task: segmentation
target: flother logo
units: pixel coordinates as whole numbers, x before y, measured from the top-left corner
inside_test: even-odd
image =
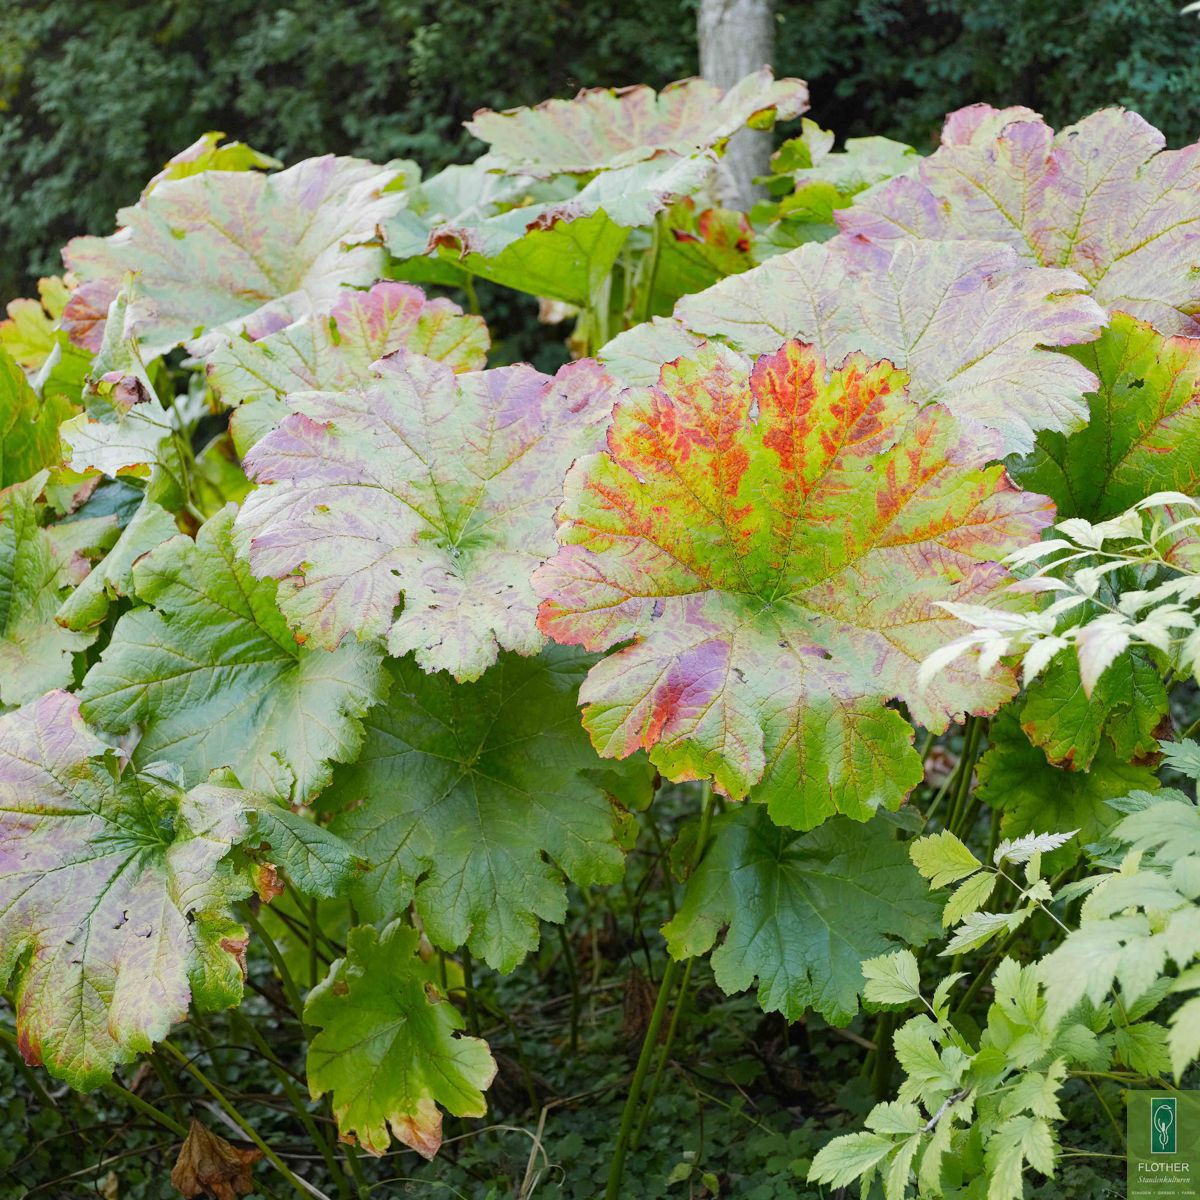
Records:
[[[1151,1099],[1150,1112],[1150,1146],[1152,1154],[1171,1154],[1177,1154],[1178,1125],[1177,1099],[1173,1097],[1155,1097]]]

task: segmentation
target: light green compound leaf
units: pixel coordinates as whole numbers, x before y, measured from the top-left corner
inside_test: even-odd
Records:
[[[1096,523],[1122,513],[1147,496],[1160,491],[1177,491],[1191,495],[1200,490],[1200,343],[1193,337],[1164,337],[1147,324],[1119,312],[1096,341],[1068,352],[1097,376],[1100,386],[1087,399],[1090,416],[1086,427],[1069,434],[1042,432],[1030,457],[1010,463],[1010,470],[1021,486],[1051,496],[1056,504],[1060,520],[1077,516]]]
[[[950,831],[944,830],[918,839],[910,844],[909,853],[914,864],[923,877],[929,880],[931,888],[941,888],[964,878],[980,869],[982,865],[980,861],[966,845]]]
[[[1109,745],[1122,762],[1147,757],[1158,751],[1157,731],[1167,711],[1168,698],[1161,673],[1145,653],[1136,650],[1124,653],[1100,676],[1089,698],[1084,691],[1076,654],[1062,654],[1030,685],[1020,709],[1020,725],[1032,742],[1042,748],[1050,761],[1076,771],[1088,771],[1103,743]]]
[[[299,803],[311,797],[328,780],[331,761],[344,761],[355,753],[362,740],[361,717],[385,692],[380,647],[352,642],[330,653],[297,645],[275,603],[275,583],[255,580],[248,566],[234,556],[231,542],[232,506],[202,525],[195,542],[181,534],[134,564],[134,589],[145,605],[121,616],[107,648],[85,679],[81,694],[85,717],[102,728],[118,733],[138,724],[142,734],[133,753],[135,765],[165,760],[179,764],[189,782],[199,782],[215,768],[230,767],[245,786],[272,794],[282,791]]]
[[[238,452],[242,455],[289,413],[283,399],[290,393],[315,390],[338,391],[371,379],[371,363],[401,348],[447,363],[457,372],[483,368],[489,343],[488,331],[481,317],[468,315],[447,299],[427,300],[420,288],[384,280],[367,291],[344,290],[328,313],[314,314],[256,341],[241,336],[218,344],[204,364],[210,384],[225,404],[238,407],[230,422]]]
[[[370,286],[383,274],[384,251],[371,243],[377,227],[397,212],[404,202],[402,190],[387,190],[404,175],[403,163],[380,167],[363,160],[328,155],[306,160],[278,173],[212,171],[159,183],[138,204],[118,211],[119,232],[108,238],[74,238],[64,250],[64,261],[84,285],[67,306],[68,319],[76,302],[105,307],[130,271],[137,273],[139,297],[148,301],[147,318],[137,335],[148,360],[183,342],[200,355],[222,338],[244,330],[258,337],[313,312],[327,311],[344,286]]]
[[[703,954],[713,946],[723,926],[728,930],[711,959],[717,982],[727,994],[758,984],[757,1000],[765,1012],[778,1012],[795,1021],[811,1006],[833,1023],[844,1024],[855,1014],[865,983],[861,962],[894,949],[893,938],[918,947],[937,933],[937,908],[887,823],[878,820],[863,826],[845,819],[833,819],[817,830],[803,835],[774,826],[763,807],[752,805],[735,808],[714,820],[712,842],[691,879],[677,915],[662,929],[671,955],[678,959]]]
[[[115,1067],[148,1050],[187,1014],[189,999],[202,1012],[235,1005],[241,997],[245,936],[229,907],[252,890],[249,872],[236,872],[224,857],[244,833],[245,794],[209,784],[185,792],[170,775],[125,771],[118,779],[112,751],[84,726],[75,697],[53,691],[28,706],[0,718],[0,980],[14,980],[19,1044],[28,1062],[44,1062],[51,1073],[84,1091],[105,1083]]]
[[[73,655],[89,647],[97,633],[62,628],[54,619],[61,603],[89,571],[89,562],[116,539],[118,531],[112,518],[87,519],[41,528],[37,500],[49,475],[44,470],[29,480],[0,491],[0,703],[16,706],[50,689],[73,683]]]
[[[1048,872],[1053,873],[1078,860],[1085,846],[1102,838],[1118,820],[1120,814],[1107,803],[1137,789],[1154,792],[1159,785],[1153,768],[1121,761],[1106,740],[1100,745],[1088,771],[1069,771],[1050,765],[1042,751],[1028,741],[1013,710],[1006,709],[993,721],[989,734],[990,745],[978,765],[978,795],[991,807],[1002,810],[1001,829],[1004,838],[1017,838],[1031,833],[1079,831],[1075,838],[1043,858]]]
[[[565,173],[585,174],[647,160],[690,154],[719,144],[747,123],[763,128],[763,118],[790,120],[808,109],[808,89],[802,80],[785,78],[777,81],[766,66],[726,90],[698,77],[673,83],[658,93],[644,85],[618,89],[584,89],[572,100],[549,99],[536,107],[504,111],[478,110],[466,128],[491,147],[486,161],[509,172],[544,177]]]
[[[418,955],[419,934],[396,921],[381,932],[370,926],[358,926],[349,932],[346,957],[335,961],[325,979],[311,992],[305,1005],[304,1020],[320,1029],[309,1045],[307,1068],[309,1087],[314,1100],[329,1091],[341,1138],[357,1141],[368,1152],[379,1156],[388,1150],[391,1136],[430,1159],[441,1146],[442,1107],[456,1117],[480,1117],[487,1111],[483,1093],[495,1075],[496,1066],[484,1040],[459,1035],[464,1019],[437,990],[437,963],[425,964]]]
[[[998,878],[997,874],[990,872],[984,872],[976,875],[959,886],[947,901],[943,914],[943,925],[947,927],[953,926],[980,909],[986,904],[995,888]]]
[[[237,521],[237,542],[258,575],[279,578],[279,603],[292,625],[320,646],[335,648],[351,632],[362,638],[385,636],[392,656],[414,652],[422,670],[448,670],[460,680],[478,679],[503,649],[534,655],[545,642],[536,625],[532,571],[554,552],[554,510],[561,500],[563,474],[577,456],[601,445],[616,386],[590,359],[567,365],[552,379],[524,364],[456,376],[448,365],[401,351],[379,362],[372,382],[342,393],[300,393],[289,398],[293,413],[246,456],[247,471],[261,486],[246,499]]]
[[[867,1176],[866,1183],[874,1176],[876,1167],[892,1153],[895,1144],[891,1138],[868,1132],[859,1132],[835,1138],[820,1150],[814,1158],[807,1177],[809,1182],[823,1183],[835,1188],[846,1188],[862,1176]]]
[[[354,764],[338,768],[321,807],[340,812],[331,827],[372,865],[352,892],[359,910],[368,920],[387,919],[413,902],[430,941],[450,951],[465,944],[497,970],[510,971],[539,943],[539,920],[562,922],[566,912],[564,876],[581,885],[616,882],[623,874],[623,856],[615,842],[613,809],[591,772],[602,766],[578,721],[577,689],[594,657],[551,646],[533,659],[507,653],[475,683],[457,684],[444,674],[427,676],[409,659],[389,662],[390,698],[366,716],[366,740]]]
[[[993,1134],[988,1143],[986,1159],[989,1174],[987,1200],[1022,1200],[1024,1193],[1023,1173],[1026,1165],[1045,1175],[1053,1175],[1056,1162],[1056,1146],[1049,1123],[1044,1119],[1026,1114],[1010,1118]]]
[[[769,353],[792,337],[811,344],[834,364],[856,350],[906,371],[914,402],[941,401],[959,420],[979,427],[981,457],[1032,450],[1036,429],[1076,429],[1087,417],[1084,395],[1096,386],[1093,374],[1072,358],[1046,348],[1092,341],[1106,320],[1098,305],[1080,292],[1084,280],[1068,271],[1026,268],[1012,249],[988,243],[898,241],[881,246],[840,237],[824,244],[808,244],[678,302],[673,319],[645,323],[618,336],[599,353],[611,372],[628,384],[654,384],[662,364],[693,353],[702,338],[717,338],[748,354]]]
[[[56,465],[61,459],[59,425],[78,410],[63,397],[51,395],[42,401],[27,379],[23,370],[4,348],[0,348],[0,489],[30,478],[43,468]]]
[[[607,453],[579,458],[567,476],[559,520],[560,551],[533,578],[543,599],[538,624],[558,642],[599,650],[622,647],[594,667],[581,691],[585,723],[600,754],[621,758],[642,746],[663,774],[675,780],[712,777],[721,792],[767,802],[775,822],[807,830],[837,812],[865,821],[879,808],[896,809],[922,775],[909,723],[887,702],[902,698],[916,721],[941,730],[954,712],[995,710],[1016,688],[1001,672],[984,681],[973,668],[954,668],[927,691],[917,687],[917,666],[960,625],[937,601],[982,598],[1005,586],[1004,553],[1035,537],[1049,518],[1043,499],[1016,492],[998,467],[973,470],[975,447],[940,406],[918,410],[899,371],[855,356],[833,369],[811,347],[794,342],[754,362],[714,346],[665,367],[658,387],[628,390],[615,406]]]
[[[865,982],[863,996],[869,1002],[882,1004],[906,1004],[920,999],[920,977],[916,957],[908,950],[902,950],[863,961],[861,967]]]

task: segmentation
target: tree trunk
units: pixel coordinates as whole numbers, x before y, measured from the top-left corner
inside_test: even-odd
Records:
[[[774,65],[774,0],[700,0],[697,21],[701,76],[726,90],[744,77],[765,65]],[[769,132],[742,129],[731,138],[724,160],[719,187],[722,204],[746,211],[761,193],[752,180],[768,172],[772,143]]]

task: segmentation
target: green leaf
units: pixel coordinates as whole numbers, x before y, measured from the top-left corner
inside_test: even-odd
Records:
[[[980,869],[982,864],[968,847],[950,831],[945,830],[918,839],[910,844],[909,853],[914,864],[923,877],[929,880],[931,888],[941,888],[962,879]]]
[[[615,842],[613,809],[591,772],[601,764],[578,721],[576,691],[593,657],[551,646],[533,659],[507,653],[475,683],[457,684],[444,674],[426,676],[411,659],[389,662],[390,698],[366,716],[366,741],[354,764],[339,768],[321,806],[339,812],[332,826],[372,867],[356,884],[352,898],[367,919],[386,919],[414,901],[424,929],[432,942],[450,951],[465,944],[497,970],[510,971],[539,941],[539,920],[562,922],[566,912],[565,876],[582,885],[616,882],[623,874],[623,856]]]
[[[713,946],[723,925],[728,927],[721,945],[711,955],[716,981],[727,994],[743,990],[757,982],[760,1007],[795,1021],[810,1005],[835,1024],[844,1024],[855,1014],[865,983],[861,962],[894,949],[893,937],[913,946],[921,945],[937,932],[937,909],[887,823],[877,820],[864,825],[838,818],[805,835],[774,826],[763,807],[753,804],[736,807],[714,820],[712,841],[688,885],[679,913],[662,929],[671,955],[677,959],[703,954]]]
[[[0,345],[20,366],[32,371],[42,367],[58,343],[57,324],[70,293],[62,277],[52,276],[38,279],[39,299],[25,298],[12,300],[6,305],[7,319],[0,321]],[[0,479],[7,483],[14,482],[1,474]]]
[[[543,599],[538,625],[559,642],[615,652],[595,666],[581,692],[585,723],[600,753],[618,758],[644,747],[662,773],[675,780],[712,777],[722,793],[767,802],[775,822],[806,830],[838,812],[865,821],[879,808],[896,809],[922,776],[910,725],[888,702],[899,698],[925,727],[943,729],[953,713],[993,711],[1016,687],[1002,669],[984,681],[973,667],[954,668],[927,691],[917,685],[918,664],[960,626],[938,603],[991,595],[1008,577],[997,558],[1036,535],[1049,517],[1040,499],[1016,493],[998,468],[972,469],[978,450],[938,405],[919,407],[892,366],[852,356],[834,368],[808,345],[792,342],[754,361],[712,345],[666,366],[656,387],[627,390],[614,408],[607,452],[578,459],[566,478],[566,498],[558,512],[560,550],[533,578]]]
[[[865,982],[863,997],[872,1003],[887,1004],[906,1004],[921,999],[920,978],[917,961],[912,952],[906,949],[863,961],[861,967]]]
[[[37,500],[49,476],[44,470],[29,480],[0,491],[0,702],[9,705],[21,704],[52,688],[67,686],[74,682],[73,655],[86,649],[95,640],[96,631],[79,631],[61,627],[54,620],[60,604],[88,571],[88,560],[117,537],[116,522],[110,518],[92,518],[41,528]]]
[[[199,782],[214,768],[231,767],[243,784],[260,791],[307,800],[329,779],[330,762],[350,759],[362,741],[361,716],[383,693],[382,652],[377,646],[352,642],[329,653],[297,645],[275,603],[276,584],[254,579],[247,565],[235,557],[230,540],[235,510],[231,507],[204,523],[194,541],[182,535],[169,540],[133,566],[135,592],[148,606],[123,614],[103,655],[87,674],[81,694],[85,716],[104,729],[120,733],[137,724],[141,734],[133,753],[136,765],[164,759],[180,764],[189,782]]]
[[[272,862],[284,869],[289,879],[302,892],[312,897],[332,898],[345,895],[365,864],[346,842],[308,816],[273,802],[265,802],[248,811],[249,832],[247,840],[252,842],[257,835],[270,846]]]
[[[524,364],[456,376],[448,365],[402,351],[379,361],[371,383],[343,392],[303,393],[290,399],[294,412],[246,456],[247,471],[262,485],[246,499],[237,521],[237,540],[257,575],[281,579],[278,602],[292,625],[317,644],[332,649],[350,632],[361,638],[386,636],[390,653],[398,658],[412,651],[423,670],[448,670],[460,680],[476,679],[495,662],[501,649],[534,655],[545,642],[535,623],[536,599],[529,576],[554,550],[553,514],[562,497],[562,476],[574,458],[602,443],[616,385],[589,359],[567,365],[552,379]]]
[[[245,934],[232,918],[230,904],[251,892],[249,872],[237,872],[224,857],[244,833],[247,798],[241,791],[206,784],[187,792],[165,771],[117,774],[115,756],[82,722],[75,697],[53,691],[28,706],[0,718],[0,983],[14,979],[18,1033],[23,1054],[80,1090],[100,1086],[117,1067],[165,1036],[171,1024],[186,1018],[189,999],[202,1013],[236,1004],[241,996]]]
[[[981,872],[956,889],[946,903],[943,913],[943,926],[950,927],[957,925],[962,920],[981,909],[990,897],[996,886],[998,875],[992,872]]]
[[[90,630],[105,620],[115,599],[132,595],[133,588],[133,565],[135,561],[176,535],[179,530],[174,517],[147,496],[138,507],[110,550],[63,603],[57,614],[56,620],[69,630]]]
[[[1136,789],[1156,790],[1159,785],[1152,767],[1122,762],[1106,740],[1099,747],[1088,771],[1069,771],[1054,767],[1023,733],[1013,709],[1006,709],[993,721],[989,734],[990,745],[978,765],[979,795],[989,806],[1002,810],[1001,828],[1004,838],[1016,838],[1032,833],[1078,831],[1078,836],[1045,857],[1046,869],[1052,873],[1078,860],[1085,845],[1099,840],[1115,824],[1119,814],[1107,803]]]
[[[225,134],[218,131],[209,131],[201,135],[192,145],[171,157],[163,167],[149,182],[143,191],[143,197],[163,181],[186,178],[209,170],[228,171],[268,170],[281,167],[279,160],[258,151],[244,143],[235,141],[222,144]]]
[[[487,160],[466,167],[452,166],[420,186],[419,195],[384,228],[387,246],[400,262],[395,271],[412,279],[462,283],[474,275],[513,289],[583,307],[595,303],[632,228],[652,224],[660,211],[710,185],[717,163],[711,154],[689,158],[661,157],[602,173],[582,188],[535,186],[533,197],[527,196],[528,180],[496,179]],[[416,256],[436,256],[427,262]]]
[[[1088,398],[1089,420],[1085,427],[1069,435],[1047,431],[1040,434],[1032,456],[1010,464],[1010,470],[1021,486],[1053,497],[1060,519],[1079,517],[1095,522],[1119,515],[1150,494],[1162,491],[1195,492],[1200,478],[1200,349],[1194,337],[1165,337],[1147,324],[1118,312],[1097,340],[1068,352],[1098,376],[1099,386]]]
[[[424,963],[418,954],[419,934],[396,921],[379,933],[373,926],[359,926],[349,932],[346,957],[333,962],[325,979],[309,994],[303,1019],[320,1030],[308,1045],[307,1077],[314,1100],[329,1091],[341,1138],[358,1141],[367,1152],[380,1156],[388,1149],[391,1134],[426,1158],[433,1158],[441,1144],[442,1107],[457,1117],[480,1117],[487,1111],[483,1094],[497,1070],[485,1041],[457,1035],[464,1023],[458,1011],[436,990],[437,965]]]
[[[1026,1165],[1047,1176],[1055,1173],[1056,1147],[1050,1127],[1046,1120],[1032,1116],[1014,1116],[1004,1123],[988,1142],[987,1161],[989,1173],[987,1200],[1022,1200],[1024,1193],[1022,1177]]]
[[[1165,1073],[1173,1066],[1168,1046],[1168,1031],[1164,1026],[1152,1021],[1140,1021],[1129,1025],[1118,1024],[1115,1031],[1115,1052],[1118,1059],[1136,1073],[1147,1076],[1157,1076]]]
[[[874,1173],[874,1168],[891,1154],[895,1144],[890,1138],[868,1132],[859,1132],[838,1137],[822,1148],[814,1158],[807,1177],[809,1182],[824,1183],[835,1188],[847,1187],[861,1176]]]
[[[1084,690],[1076,654],[1061,654],[1029,687],[1020,711],[1020,724],[1034,745],[1040,746],[1050,761],[1080,772],[1090,768],[1106,736],[1120,761],[1151,756],[1158,747],[1156,732],[1167,711],[1167,695],[1161,673],[1145,653],[1134,649],[1121,655],[1100,676],[1089,697]]]
[[[61,459],[59,425],[77,410],[62,396],[48,395],[44,401],[39,398],[19,365],[4,348],[0,347],[0,489],[27,480],[45,467],[56,465]]]

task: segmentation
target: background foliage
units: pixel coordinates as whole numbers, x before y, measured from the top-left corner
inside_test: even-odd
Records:
[[[418,158],[429,172],[480,150],[460,125],[476,108],[526,105],[585,86],[645,82],[655,87],[695,72],[693,0],[616,0],[602,4],[562,0],[493,0],[486,4],[436,4],[428,0],[349,0],[333,6],[316,0],[40,0],[0,5],[0,297],[28,294],[37,275],[59,270],[58,247],[78,232],[108,233],[115,207],[131,201],[160,164],[206,129],[220,129],[288,162],[321,150],[365,155],[380,163],[393,156]],[[1192,99],[1200,90],[1199,25],[1168,0],[817,0],[803,4],[780,3],[777,74],[805,77],[817,102],[812,117],[843,135],[883,134],[929,149],[947,111],[975,100],[1033,106],[1057,126],[1114,101],[1135,108],[1177,145],[1196,134]]]

